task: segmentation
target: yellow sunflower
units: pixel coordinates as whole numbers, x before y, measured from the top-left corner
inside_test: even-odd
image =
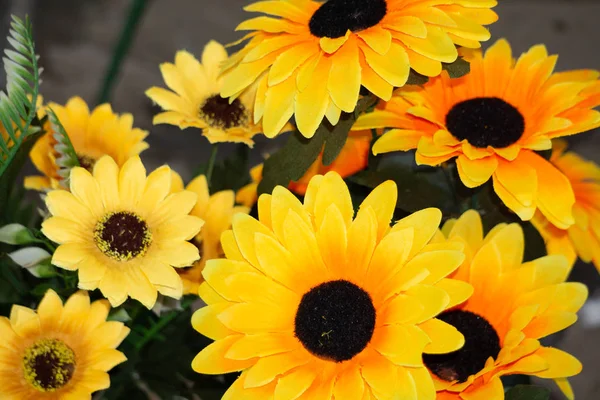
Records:
[[[318,175],[311,179],[303,205],[290,191],[278,185],[271,195],[262,195],[258,201],[259,221],[243,213],[234,216],[231,230],[220,237],[227,259],[209,260],[203,272],[205,280],[198,293],[208,305],[194,313],[192,324],[199,332],[216,341],[198,354],[191,365],[196,372],[210,374],[243,371],[223,399],[340,399],[377,399],[381,398],[434,399],[435,393],[431,378],[422,361],[422,353],[438,354],[457,350],[463,345],[463,338],[454,328],[434,317],[444,310],[466,300],[473,291],[469,284],[445,278],[465,259],[460,247],[453,244],[427,245],[437,229],[442,214],[436,209],[425,209],[389,226],[396,203],[397,190],[393,181],[384,182],[364,200],[355,218],[349,191],[341,177],[333,171],[324,176]]]
[[[17,305],[12,306],[10,318],[0,317],[0,397],[9,400],[75,400],[90,399],[93,392],[106,389],[110,386],[109,370],[126,360],[125,355],[116,349],[130,331],[122,322],[106,321],[110,308],[108,302],[104,300],[91,303],[87,293],[82,291],[71,296],[64,305],[58,295],[53,290],[48,290],[39,305],[37,311]]]
[[[224,254],[220,242],[221,233],[231,228],[232,217],[238,213],[248,214],[250,208],[243,206],[235,206],[235,193],[230,190],[221,191],[210,195],[205,175],[200,175],[189,183],[185,189],[197,194],[198,199],[190,214],[205,221],[201,230],[193,240],[199,250],[201,258],[193,264],[190,268],[178,269],[179,274],[183,281],[183,294],[197,294],[199,285],[203,282],[202,273],[207,260],[221,258]],[[181,182],[171,189],[174,194],[183,190],[183,184],[178,174],[174,181]]]
[[[160,66],[162,74],[166,84],[171,90],[157,87],[152,87],[146,91],[146,95],[161,107],[165,111],[153,117],[153,124],[168,124],[177,126],[182,129],[193,127],[202,129],[204,136],[212,143],[227,142],[244,143],[251,147],[254,143],[252,137],[262,132],[262,124],[253,122],[255,87],[250,87],[242,93],[238,93],[239,97],[232,101],[222,98],[219,93],[223,85],[223,79],[220,74],[221,66],[228,58],[226,50],[221,44],[211,40],[205,47],[202,56],[202,64],[193,55],[186,51],[178,51],[175,58],[175,64],[164,63]],[[280,130],[284,128],[283,124]]]
[[[547,256],[522,264],[525,243],[522,229],[518,224],[498,225],[484,237],[481,220],[478,213],[471,210],[462,215],[458,220],[452,220],[445,225],[443,230],[448,239],[445,243],[455,243],[465,245],[466,260],[451,277],[470,283],[475,289],[470,299],[441,314],[438,318],[455,327],[465,336],[465,343],[461,350],[443,355],[424,355],[424,362],[431,372],[438,392],[437,400],[504,400],[504,390],[500,378],[505,375],[522,374],[554,379],[568,396],[573,397],[567,378],[579,373],[583,367],[576,358],[558,349],[541,345],[540,339],[566,328],[577,320],[576,314],[587,298],[587,288],[583,284],[571,282],[565,283],[570,267],[563,256]]]
[[[312,137],[325,116],[335,126],[342,111],[353,112],[358,101],[361,84],[380,98],[389,100],[394,87],[400,87],[406,83],[411,69],[428,76],[437,76],[442,70],[442,62],[453,63],[458,57],[456,45],[478,48],[481,42],[490,38],[490,33],[482,26],[496,22],[497,16],[490,8],[497,4],[497,0],[435,0],[431,1],[383,0],[336,0],[324,2],[311,0],[274,0],[256,2],[245,7],[246,11],[268,14],[250,19],[240,24],[236,30],[253,31],[242,40],[250,39],[245,47],[225,64],[227,73],[221,95],[236,98],[239,93],[254,83],[258,85],[255,101],[254,122],[263,119],[265,136],[275,137],[294,114],[299,131],[306,137]]]
[[[465,56],[471,63],[471,73],[464,77],[452,80],[445,72],[422,87],[412,87],[399,91],[392,100],[379,106],[376,112],[364,115],[358,121],[354,129],[382,127],[394,128],[382,136],[373,147],[374,154],[416,149],[416,163],[435,166],[455,157],[461,181],[468,187],[476,187],[493,178],[494,189],[503,202],[524,220],[531,220],[537,208],[555,225],[563,229],[574,223],[571,210],[575,200],[568,178],[534,151],[552,148],[551,139],[579,133],[600,126],[600,112],[593,110],[600,102],[600,84],[598,71],[587,70],[552,73],[558,56],[549,56],[543,45],[533,47],[515,62],[509,44],[504,40],[499,40],[483,56],[480,51],[466,51]]]
[[[311,179],[316,175],[322,175],[334,170],[344,178],[359,172],[367,167],[372,136],[371,131],[359,131],[357,132],[350,132],[349,136],[345,144],[337,158],[330,165],[325,166],[322,161],[322,152],[309,168],[302,178],[296,182],[290,182],[288,189],[300,195],[304,195]],[[253,167],[250,171],[252,182],[240,189],[236,195],[236,201],[241,204],[251,207],[256,203],[258,198],[257,191],[258,185],[262,179],[262,174],[263,164]]]
[[[170,194],[171,172],[168,166],[159,168],[146,177],[146,171],[139,157],[133,157],[120,168],[112,158],[105,156],[96,162],[92,175],[86,169],[78,167],[72,169],[70,179],[70,192],[62,190],[51,191],[45,200],[52,217],[43,222],[42,231],[50,239],[60,244],[52,258],[52,263],[60,268],[79,271],[79,288],[87,290],[99,289],[115,308],[130,296],[149,308],[153,307],[157,297],[157,291],[168,297],[180,298],[183,290],[181,279],[172,267],[184,267],[190,265],[199,258],[198,249],[188,241],[198,233],[203,223],[199,217],[188,215],[196,203],[197,194],[187,191]]]
[[[96,161],[104,155],[110,155],[121,167],[130,157],[138,155],[149,147],[144,140],[148,134],[146,131],[133,127],[133,116],[129,114],[115,114],[109,104],[100,105],[90,112],[86,103],[80,97],[73,97],[63,106],[53,103],[47,104],[56,114],[64,128],[78,156],[81,166],[91,171]],[[25,187],[29,189],[42,190],[58,188],[62,179],[58,173],[59,168],[56,162],[58,155],[54,149],[57,141],[53,138],[54,133],[48,124],[48,132],[37,141],[30,153],[30,157],[34,165],[44,176],[31,176],[25,178]]]
[[[573,210],[575,224],[565,230],[558,228],[552,224],[539,212],[535,214],[532,223],[538,230],[546,242],[548,254],[562,254],[569,260],[570,266],[574,264],[578,256],[585,262],[592,262],[600,272],[600,167],[594,163],[586,160],[572,152],[566,152],[567,142],[555,141],[550,162],[556,167],[569,179],[575,195],[575,204]]]

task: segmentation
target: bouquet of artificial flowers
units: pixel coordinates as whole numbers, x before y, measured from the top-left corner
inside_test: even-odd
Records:
[[[41,99],[39,66],[30,21],[14,17],[4,60],[8,87],[0,96],[0,309],[7,317],[0,317],[0,399],[69,399],[382,400],[386,399],[429,400],[548,399],[550,390],[530,378],[551,378],[568,399],[575,398],[568,379],[583,370],[577,359],[543,339],[572,325],[588,296],[586,285],[566,281],[577,258],[600,267],[600,167],[568,150],[564,137],[600,128],[600,73],[592,69],[554,73],[557,57],[538,44],[516,59],[507,40],[499,39],[484,52],[479,47],[491,37],[486,27],[496,21],[495,0],[264,0],[245,7],[256,15],[236,27],[247,34],[227,47],[211,40],[197,57],[182,49],[160,67],[166,87],[150,87],[145,95],[161,108],[153,123],[176,125],[188,134],[203,134],[212,148],[211,157],[197,167],[197,176],[187,183],[167,165],[148,172],[139,155],[148,148],[147,131],[135,127],[132,114],[116,114],[108,103],[92,107],[76,96],[63,105]],[[287,137],[256,165],[247,165],[256,135]],[[21,181],[19,174],[28,156],[40,174]],[[221,142],[236,143],[236,150],[218,162],[217,148]],[[40,196],[28,201],[22,187]]]

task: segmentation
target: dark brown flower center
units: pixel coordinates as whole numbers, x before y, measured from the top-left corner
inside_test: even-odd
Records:
[[[84,168],[90,172],[93,172],[93,168],[96,162],[95,158],[84,155],[82,155],[78,154],[77,156],[79,163],[80,167]]]
[[[246,109],[240,100],[236,99],[230,104],[229,99],[223,98],[218,94],[216,94],[208,98],[200,108],[199,112],[201,118],[205,119],[207,124],[214,128],[225,129],[229,129],[235,127],[247,125],[249,120]]]
[[[483,369],[489,357],[496,359],[500,351],[500,339],[494,327],[484,318],[472,312],[460,310],[451,310],[438,315],[439,319],[453,326],[465,336],[465,344],[461,349],[447,354],[423,354],[423,360],[428,369],[439,378],[448,381],[454,381],[465,382],[470,377]]]
[[[43,339],[36,342],[25,351],[22,364],[25,380],[37,390],[43,392],[50,392],[55,391],[66,385],[72,378],[75,370],[76,360],[75,353],[70,347],[60,340],[56,339]]]
[[[110,257],[120,261],[127,261],[138,256],[145,254],[152,240],[152,236],[145,221],[134,213],[123,211],[108,214],[97,223],[94,235],[95,242],[99,249],[105,254]]]
[[[525,119],[518,109],[500,98],[492,97],[481,97],[467,100],[456,104],[448,113],[446,117],[446,125],[449,132],[459,140],[466,140],[473,146],[479,148],[485,148],[489,146],[496,148],[505,148],[517,142],[522,136],[525,130]]]
[[[314,355],[323,359],[339,362],[349,360],[361,352],[371,340],[375,326],[376,312],[369,294],[353,283],[343,280],[327,282],[313,288],[302,297],[295,319],[295,334],[306,349]]]
[[[374,26],[381,22],[386,15],[387,11],[387,5],[385,0],[329,0],[319,7],[319,8],[313,15],[309,23],[309,29],[313,36],[320,37],[337,38],[345,36],[348,30],[354,32],[358,32]]]

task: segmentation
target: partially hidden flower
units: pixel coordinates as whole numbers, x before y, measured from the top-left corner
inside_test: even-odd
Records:
[[[99,289],[114,307],[123,303],[129,295],[150,309],[156,301],[158,292],[168,297],[181,298],[183,291],[183,283],[174,268],[187,267],[200,258],[198,249],[188,241],[197,235],[203,224],[202,219],[188,214],[196,204],[197,195],[189,190],[171,194],[171,169],[167,166],[160,167],[146,177],[146,171],[139,157],[132,157],[120,168],[111,157],[105,156],[96,162],[92,174],[82,167],[72,168],[70,178],[70,191],[60,190],[51,191],[46,198],[46,204],[52,216],[42,224],[42,232],[50,239],[59,244],[52,258],[53,264],[64,269],[78,271],[79,288],[87,290]]]
[[[231,57],[224,67],[227,72],[221,94],[234,99],[245,89],[254,84],[258,86],[254,100],[255,108],[254,121],[263,120],[265,136],[275,137],[293,115],[299,130],[306,137],[311,138],[324,118],[334,125],[338,123],[342,111],[353,112],[357,104],[361,85],[382,99],[389,100],[394,87],[401,87],[407,82],[411,68],[425,76],[437,76],[442,70],[442,63],[452,63],[458,58],[457,45],[472,48],[480,48],[480,42],[490,39],[490,32],[482,26],[496,22],[498,16],[490,9],[497,4],[496,0],[478,0],[468,1],[452,0],[416,1],[394,0],[337,0],[324,2],[311,0],[276,0],[256,2],[245,7],[246,11],[268,14],[245,20],[236,29],[251,32],[241,40],[248,40],[243,49]]]
[[[199,332],[216,341],[198,353],[191,366],[199,373],[214,374],[243,371],[222,399],[366,399],[381,398],[436,399],[432,379],[422,361],[423,354],[447,353],[463,346],[463,337],[454,328],[434,317],[441,312],[465,301],[473,291],[470,284],[445,278],[463,262],[464,254],[453,244],[427,245],[437,230],[442,215],[438,209],[425,209],[390,225],[397,198],[396,185],[390,181],[380,184],[362,203],[355,217],[350,194],[342,178],[335,172],[311,178],[302,204],[289,190],[278,185],[271,195],[262,195],[258,202],[258,220],[244,214],[234,216],[231,230],[220,237],[227,258],[208,261],[203,273],[205,280],[198,292],[208,305],[194,313],[192,324]]]
[[[444,355],[424,355],[424,362],[431,372],[435,382],[438,400],[504,400],[504,389],[500,377],[514,374],[529,375],[541,378],[554,379],[569,398],[574,397],[567,378],[578,374],[582,368],[581,363],[573,356],[559,349],[542,345],[540,340],[573,324],[577,319],[577,313],[587,298],[588,293],[585,284],[565,281],[570,269],[568,262],[563,256],[551,255],[523,263],[524,248],[525,244],[522,228],[517,224],[499,224],[484,237],[481,219],[477,211],[469,210],[457,220],[451,220],[442,227],[447,241],[437,237],[436,243],[453,243],[464,246],[466,260],[451,277],[471,284],[474,289],[473,295],[465,302],[441,314],[438,318],[454,326],[465,336],[465,344],[460,350]]]
[[[372,132],[364,131],[350,132],[347,140],[338,157],[329,165],[325,166],[322,161],[323,155],[322,151],[300,180],[289,183],[288,188],[293,192],[300,195],[304,195],[311,179],[316,175],[322,175],[334,170],[343,178],[350,176],[366,168],[368,163],[369,153],[372,137]],[[258,198],[257,188],[262,178],[262,174],[263,164],[259,164],[250,170],[251,182],[239,190],[236,195],[236,201],[241,204],[251,207],[257,202]]]
[[[575,195],[575,204],[573,208],[575,223],[566,230],[556,227],[538,211],[534,216],[532,222],[546,242],[548,254],[563,254],[569,261],[570,265],[574,264],[578,256],[585,262],[592,262],[600,272],[600,167],[593,162],[584,159],[576,153],[566,151],[566,141],[555,141],[550,161],[558,169],[569,179]]]
[[[3,399],[22,400],[34,399],[39,400],[72,400],[91,399],[91,393],[109,388],[110,384],[109,370],[126,360],[125,355],[116,349],[129,333],[129,329],[122,322],[106,321],[111,307],[105,299],[91,303],[87,292],[81,291],[74,294],[63,304],[62,299],[51,289],[46,292],[36,311],[19,305],[13,305],[9,318],[0,317],[0,394]]]
[[[85,101],[78,97],[73,97],[63,106],[53,103],[46,105],[56,113],[77,154],[80,166],[91,171],[96,161],[105,155],[110,155],[121,167],[130,157],[138,155],[150,146],[144,140],[149,132],[133,127],[133,116],[129,114],[115,114],[109,104],[103,104],[90,111]],[[25,187],[29,189],[44,190],[60,188],[62,179],[58,173],[59,167],[56,162],[59,155],[54,148],[57,142],[49,123],[46,128],[48,132],[41,137],[34,145],[30,153],[30,157],[34,165],[43,176],[30,176],[25,178]]]
[[[235,193],[231,190],[226,190],[210,194],[206,178],[203,174],[192,180],[184,189],[197,194],[198,199],[190,214],[203,220],[204,224],[201,230],[192,241],[198,248],[201,258],[190,267],[177,270],[183,282],[183,294],[198,294],[199,285],[203,282],[202,272],[208,260],[222,258],[224,254],[220,241],[221,234],[230,229],[233,216],[238,213],[248,214],[250,210],[247,206],[235,206]],[[172,189],[173,194],[183,190],[183,183],[178,174],[174,181],[182,182]]]
[[[534,46],[516,61],[512,57],[511,48],[505,40],[498,40],[484,55],[479,51],[465,51],[465,57],[471,62],[471,73],[461,78],[451,80],[446,72],[421,87],[408,87],[399,91],[389,102],[380,104],[375,112],[363,115],[355,125],[355,129],[376,128],[392,128],[373,145],[374,154],[416,149],[416,163],[435,166],[455,158],[461,180],[468,188],[478,187],[492,178],[495,192],[505,204],[523,220],[530,220],[537,209],[556,226],[564,230],[574,223],[572,209],[575,199],[569,180],[555,167],[535,151],[551,149],[551,139],[583,132],[600,126],[600,112],[593,109],[600,104],[600,84],[598,71],[584,70],[553,73],[558,56],[549,56],[544,45]]]
[[[250,87],[242,92],[233,101],[223,98],[219,94],[223,85],[223,78],[221,74],[221,64],[228,60],[227,50],[219,43],[212,41],[205,46],[200,63],[193,55],[186,51],[177,52],[174,63],[163,63],[160,67],[165,82],[170,90],[158,87],[151,87],[145,94],[165,111],[154,116],[153,124],[168,124],[177,126],[182,129],[193,127],[201,129],[205,137],[212,143],[229,142],[244,143],[251,147],[255,144],[252,138],[263,131],[262,123],[254,123],[253,115],[256,111],[253,103],[256,87]],[[290,126],[281,126],[280,130]]]

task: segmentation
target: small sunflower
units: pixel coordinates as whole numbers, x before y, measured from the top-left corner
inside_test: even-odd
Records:
[[[90,112],[86,103],[80,97],[73,97],[63,106],[53,103],[47,104],[56,114],[64,128],[78,156],[81,166],[91,171],[96,161],[104,155],[110,155],[121,167],[130,157],[138,155],[149,147],[144,140],[148,134],[146,131],[133,127],[133,118],[131,114],[118,115],[113,112],[109,104],[100,105]],[[59,187],[62,179],[58,173],[59,168],[56,162],[58,155],[54,149],[56,141],[53,137],[54,133],[48,124],[47,133],[39,139],[33,147],[30,156],[33,164],[44,176],[31,176],[25,178],[25,187],[29,189],[42,190],[55,189]]]
[[[592,262],[600,272],[600,167],[594,163],[586,160],[572,152],[566,152],[566,141],[555,141],[550,161],[555,166],[568,178],[575,193],[575,204],[573,210],[575,224],[565,230],[558,228],[550,223],[540,212],[536,213],[532,221],[546,242],[548,254],[563,254],[569,261],[572,266],[578,257],[585,262]]]
[[[47,237],[60,245],[53,255],[52,263],[60,268],[79,271],[79,288],[87,290],[99,289],[114,307],[123,303],[129,296],[140,301],[145,307],[152,308],[157,298],[157,291],[168,297],[180,298],[183,290],[181,279],[173,268],[189,266],[200,257],[198,249],[188,241],[198,233],[203,223],[199,217],[188,215],[196,203],[197,194],[187,191],[170,194],[171,180],[171,169],[166,166],[159,168],[146,177],[146,171],[139,157],[133,157],[120,168],[112,158],[104,155],[94,166],[93,175],[84,168],[78,167],[72,169],[70,177],[70,192],[62,190],[51,191],[46,198],[46,204],[52,216],[43,223],[42,230]]]
[[[368,163],[369,153],[373,134],[369,131],[350,132],[347,140],[338,157],[330,165],[325,166],[322,161],[322,152],[300,180],[296,182],[290,182],[287,188],[299,195],[304,195],[311,179],[316,175],[322,175],[332,171],[337,172],[343,178],[350,176],[366,168]],[[252,182],[240,189],[236,195],[236,201],[241,204],[251,207],[258,201],[257,187],[262,179],[262,172],[263,166],[261,163],[250,170],[250,174]]]
[[[233,217],[232,230],[224,233],[221,240],[227,259],[209,260],[203,272],[205,280],[199,288],[200,297],[209,305],[194,313],[192,324],[199,332],[216,341],[198,354],[191,365],[199,373],[214,374],[244,371],[225,395],[224,399],[341,399],[404,398],[409,399],[435,399],[435,392],[431,378],[422,361],[422,353],[446,353],[461,348],[464,338],[453,328],[434,317],[439,313],[467,299],[473,290],[469,284],[445,278],[465,259],[460,247],[453,244],[427,245],[437,230],[442,215],[438,209],[426,209],[390,225],[397,194],[395,183],[388,181],[376,188],[363,202],[355,218],[350,194],[342,178],[335,172],[311,178],[303,204],[288,190],[280,186],[275,188],[272,195],[262,195],[258,201],[259,221],[242,213]]]
[[[244,206],[235,206],[235,193],[230,190],[221,191],[210,195],[205,175],[200,175],[189,183],[185,189],[197,194],[198,199],[190,214],[200,218],[205,222],[201,230],[193,240],[199,250],[201,258],[193,264],[190,268],[178,269],[179,274],[183,281],[183,294],[197,294],[199,285],[203,282],[202,274],[206,261],[223,257],[224,253],[220,243],[220,237],[224,231],[231,229],[232,217],[238,213],[249,214],[249,208]],[[181,187],[172,189],[173,194],[183,190],[183,183]],[[176,179],[181,180],[178,175]]]
[[[354,129],[383,127],[394,128],[382,136],[373,146],[373,154],[416,149],[416,163],[435,166],[456,157],[458,172],[463,183],[469,188],[480,186],[492,177],[495,191],[505,204],[524,220],[530,220],[537,209],[556,226],[565,229],[574,222],[571,210],[575,200],[569,181],[560,171],[534,151],[551,149],[551,139],[583,132],[600,126],[600,112],[593,110],[600,102],[600,84],[598,71],[587,70],[552,73],[558,56],[549,56],[544,45],[534,46],[515,62],[509,44],[504,40],[499,40],[482,56],[481,51],[466,51],[465,56],[471,63],[471,73],[464,77],[452,80],[445,72],[422,87],[412,87],[399,91],[392,100],[379,106],[376,112],[361,116]]]
[[[232,101],[222,98],[219,93],[223,85],[223,79],[220,74],[221,64],[227,61],[228,57],[226,50],[221,44],[211,40],[205,47],[202,56],[202,64],[193,55],[186,51],[178,51],[175,58],[175,64],[164,63],[160,66],[163,77],[170,90],[157,87],[153,87],[146,91],[146,95],[161,107],[165,111],[155,116],[153,120],[153,124],[168,124],[177,126],[182,129],[193,127],[203,129],[203,135],[212,143],[229,142],[244,143],[251,147],[254,143],[252,137],[262,132],[262,124],[252,122],[252,116],[255,111],[252,101],[254,97],[255,88],[251,87],[239,94],[239,97]]]
[[[123,323],[115,321],[105,321],[111,308],[107,301],[102,300],[91,303],[86,292],[78,292],[71,296],[64,305],[58,295],[53,290],[48,290],[39,305],[37,311],[17,305],[12,306],[10,318],[0,317],[0,394],[1,399],[22,400],[73,400],[90,399],[93,392],[106,389],[110,386],[109,370],[126,360],[125,355],[116,349],[130,331]]]
[[[249,85],[257,84],[254,121],[263,120],[265,136],[275,137],[294,114],[299,131],[306,137],[311,138],[325,116],[335,126],[342,111],[353,112],[358,101],[361,85],[382,99],[389,100],[394,87],[403,86],[407,81],[411,68],[427,76],[437,76],[442,70],[442,62],[453,63],[458,57],[456,45],[478,48],[481,42],[490,39],[490,33],[482,26],[496,22],[497,16],[490,8],[497,4],[496,0],[474,0],[470,1],[450,0],[418,1],[394,0],[332,0],[325,2],[309,0],[276,0],[256,2],[245,7],[246,11],[268,14],[250,19],[240,24],[236,30],[251,31],[243,40],[250,40],[224,67],[228,70],[221,95],[234,98]]]
[[[424,362],[431,372],[438,392],[437,399],[490,400],[504,400],[504,390],[500,378],[505,375],[522,374],[554,379],[570,398],[572,393],[567,378],[579,373],[583,367],[576,358],[558,349],[541,345],[540,339],[566,328],[577,320],[576,314],[587,298],[587,288],[583,284],[565,281],[570,270],[567,260],[562,256],[547,256],[523,264],[524,238],[522,228],[517,224],[502,224],[496,227],[484,238],[481,220],[477,211],[468,211],[457,220],[450,220],[442,230],[449,239],[444,243],[455,243],[464,245],[466,259],[463,264],[451,277],[470,283],[474,288],[474,293],[467,301],[439,315],[439,319],[457,328],[465,336],[465,345],[459,350],[445,355],[424,355]]]

